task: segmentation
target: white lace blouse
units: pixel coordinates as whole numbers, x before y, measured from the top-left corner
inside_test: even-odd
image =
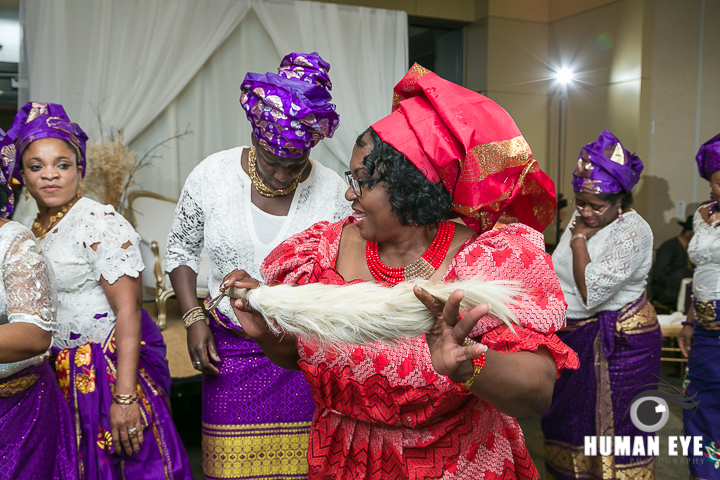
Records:
[[[42,250],[52,267],[54,275],[54,285],[58,295],[57,332],[54,337],[54,346],[64,349],[90,343],[102,343],[115,325],[116,318],[99,281],[102,276],[111,285],[124,275],[137,278],[144,268],[139,247],[140,238],[128,221],[110,205],[103,205],[88,198],[81,198],[45,237],[39,241]],[[128,248],[122,247],[129,242]]]
[[[51,284],[51,276],[46,261],[29,229],[17,222],[10,222],[0,227],[0,252],[2,275],[2,282],[0,282],[0,317],[10,323],[22,322],[33,324],[44,330],[54,332],[56,328],[56,303]],[[24,361],[7,364],[0,364],[0,378],[4,378],[31,366],[41,363],[47,354],[43,354]]]
[[[584,302],[573,277],[573,256],[569,241],[572,235],[569,228],[565,230],[555,251],[551,257],[568,305],[567,318],[578,319],[589,318],[601,311],[610,310],[618,310],[625,305],[638,299],[644,292],[648,274],[652,265],[653,232],[647,222],[636,211],[632,210],[623,214],[623,220],[616,220],[600,230],[588,240],[587,247],[591,262],[586,266],[585,277],[588,302]],[[579,214],[575,212],[570,222]]]
[[[693,291],[696,298],[703,301],[720,300],[720,227],[714,227],[708,224],[702,217],[699,208],[695,213],[693,223],[694,235],[688,246],[688,253],[690,260],[697,266],[694,272]]]
[[[259,240],[251,205],[251,180],[241,167],[241,155],[246,146],[241,146],[210,155],[197,166],[187,178],[176,208],[174,221],[168,237],[166,256],[166,272],[171,272],[179,266],[186,265],[198,273],[201,250],[204,244],[212,262],[208,276],[210,295],[214,297],[219,294],[219,286],[225,275],[236,269],[244,269],[254,278],[261,279],[259,268],[262,261],[280,242],[320,221],[337,221],[351,214],[350,203],[345,200],[344,195],[347,188],[344,181],[332,170],[311,159],[311,172],[307,179],[299,184],[295,193],[288,213],[271,241],[266,243]],[[220,311],[233,322],[238,324],[228,300],[224,299],[219,306]]]

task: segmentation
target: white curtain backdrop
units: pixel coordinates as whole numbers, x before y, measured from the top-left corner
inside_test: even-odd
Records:
[[[250,142],[250,127],[239,105],[239,87],[246,72],[276,71],[282,56],[292,51],[316,51],[331,64],[332,95],[342,121],[333,139],[323,141],[313,150],[312,157],[339,172],[347,166],[356,135],[390,111],[392,88],[408,68],[407,19],[405,12],[302,1],[215,0],[23,0],[20,18],[24,28],[24,56],[21,60],[21,72],[27,72],[27,90],[21,90],[21,102],[29,100],[62,103],[72,120],[80,124],[93,141],[99,137],[98,110],[104,129],[124,127],[125,139],[141,155],[155,144],[188,127],[194,133],[168,143],[150,167],[140,172],[140,187],[176,198],[188,173],[208,154]]]

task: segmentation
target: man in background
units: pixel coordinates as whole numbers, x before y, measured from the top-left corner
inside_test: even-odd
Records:
[[[693,235],[693,216],[689,216],[685,222],[677,222],[683,229],[679,235],[664,242],[657,250],[650,285],[652,302],[658,314],[669,314],[676,310],[681,283],[684,278],[692,278],[694,267],[690,261],[687,252],[688,245]]]

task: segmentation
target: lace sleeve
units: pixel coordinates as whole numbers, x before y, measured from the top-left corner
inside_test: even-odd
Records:
[[[111,284],[115,283],[118,278],[127,275],[137,279],[144,267],[139,247],[140,237],[127,220],[116,212],[111,206],[103,206],[103,209],[96,209],[85,216],[82,226],[82,245],[92,265],[95,276],[95,280],[99,281],[101,277]]]
[[[652,231],[645,223],[631,222],[626,221],[623,229],[613,233],[608,239],[607,247],[600,252],[593,261],[588,264],[585,271],[585,277],[587,296],[587,301],[585,306],[588,310],[598,307],[616,295],[643,264],[653,244]],[[576,294],[578,298],[582,298],[579,291],[575,285]]]
[[[54,296],[49,268],[31,233],[26,230],[18,234],[6,253],[4,261],[4,281],[7,297],[7,305],[8,319],[9,323],[18,322],[32,323],[46,331],[55,332],[57,326],[56,321],[56,300]]]
[[[188,266],[199,274],[200,256],[204,241],[204,214],[196,199],[200,199],[199,182],[196,178],[196,169],[187,179],[176,207],[172,226],[168,236],[165,261],[165,270],[168,274],[181,265]]]

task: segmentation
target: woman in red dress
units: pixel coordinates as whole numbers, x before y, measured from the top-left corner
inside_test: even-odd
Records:
[[[565,301],[539,231],[552,221],[555,206],[552,181],[538,168],[528,146],[510,116],[491,100],[451,83],[416,65],[395,88],[395,111],[359,136],[346,177],[349,185],[345,198],[353,202],[354,215],[338,223],[321,222],[283,242],[265,261],[260,269],[266,283],[300,285],[317,282],[336,285],[369,280],[389,286],[418,277],[435,282],[451,282],[479,276],[485,280],[517,280],[523,291],[519,304],[512,307],[520,325],[514,334],[482,304],[461,316],[458,309],[462,291],[455,291],[444,306],[417,287],[415,293],[436,317],[435,328],[424,337],[408,338],[399,346],[342,344],[328,350],[305,338],[272,336],[262,318],[241,300],[233,301],[235,312],[247,333],[254,338],[272,361],[285,368],[302,370],[313,391],[316,407],[309,442],[310,479],[419,479],[442,478],[475,479],[532,479],[539,478],[515,418],[542,412],[550,405],[554,383],[562,368],[577,368],[577,356],[553,334],[565,325]],[[254,287],[258,283],[240,270],[225,277],[224,286]],[[448,221],[452,216],[462,216],[464,223]]]

